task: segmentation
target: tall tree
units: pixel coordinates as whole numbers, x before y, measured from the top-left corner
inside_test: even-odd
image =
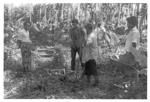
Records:
[[[142,34],[142,25],[143,25],[145,19],[146,20],[147,19],[147,4],[142,4],[141,11],[140,11],[140,16],[141,16],[140,23],[139,23],[139,30],[141,35]],[[141,36],[142,37],[142,36]],[[141,38],[142,39],[142,38]]]

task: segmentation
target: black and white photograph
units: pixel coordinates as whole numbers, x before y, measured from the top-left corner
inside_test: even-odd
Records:
[[[53,3],[49,2],[37,3],[26,3],[18,4],[14,3],[4,3],[3,7],[4,9],[2,13],[4,17],[3,32],[4,38],[3,47],[3,65],[4,63],[3,71],[4,95],[3,99],[147,99],[147,57],[147,48],[148,22],[147,24],[148,16],[147,12],[148,7],[148,3],[73,3]]]

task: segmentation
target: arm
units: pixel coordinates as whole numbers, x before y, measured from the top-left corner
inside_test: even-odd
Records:
[[[110,47],[110,42],[111,38],[109,34],[106,33],[109,33],[105,31],[105,32],[102,33],[104,34],[103,37],[108,45],[109,49]]]
[[[36,24],[32,24],[33,29],[37,32],[40,32],[40,29],[38,28]]]
[[[81,28],[81,33],[83,41],[83,43],[82,47],[84,47],[86,45],[87,35],[86,30],[83,28]]]
[[[132,41],[132,47],[136,48],[137,47],[137,43],[139,39],[139,32],[133,32]]]
[[[69,36],[71,40],[73,40],[72,31],[72,29],[70,29],[69,32]]]
[[[17,42],[18,48],[21,48],[21,40],[17,40]]]

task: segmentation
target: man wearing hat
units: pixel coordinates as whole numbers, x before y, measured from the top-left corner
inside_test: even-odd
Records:
[[[29,37],[29,33],[30,23],[28,22],[24,22],[23,24],[23,28],[20,28],[18,31],[18,38],[17,43],[19,48],[21,49],[22,61],[23,68],[25,72],[29,71],[29,70],[31,67],[31,51],[32,45],[31,47],[32,43],[32,42]]]
[[[137,61],[139,65],[143,67],[145,67],[147,62],[146,59],[146,57],[142,55],[141,54],[139,50],[140,46],[140,34],[137,28],[138,22],[137,17],[133,16],[129,17],[127,19],[127,26],[128,28],[126,32],[127,36],[126,37],[125,48],[125,52],[124,54],[119,56],[119,60],[120,62],[133,66],[131,65],[136,65]]]
[[[76,53],[78,53],[80,60],[81,63],[82,61],[82,47],[84,46],[85,42],[85,34],[84,30],[80,27],[79,28],[78,21],[77,19],[73,19],[72,22],[72,26],[69,32],[70,33],[71,41],[71,70],[74,71],[75,69],[75,63]],[[81,65],[82,67],[82,64]]]
[[[127,33],[128,34],[127,37],[125,45],[125,49],[127,53],[128,52],[132,53],[132,54],[134,57],[136,62],[138,62],[140,66],[141,66],[145,67],[147,64],[146,57],[142,55],[141,54],[139,48],[140,50],[140,34],[138,29],[137,28],[138,22],[137,17],[133,16],[132,16],[128,18],[127,19],[127,24],[128,28]]]
[[[140,34],[137,28],[138,22],[137,17],[134,16],[127,18],[127,22],[128,30],[127,35],[128,33],[127,38],[125,45],[125,48],[127,52],[131,52],[133,48],[138,48],[140,40]]]

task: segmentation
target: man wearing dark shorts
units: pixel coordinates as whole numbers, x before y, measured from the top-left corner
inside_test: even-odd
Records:
[[[86,42],[86,46],[84,46],[82,58],[82,63],[84,63],[84,71],[82,75],[82,78],[85,74],[87,78],[87,82],[90,83],[91,76],[93,76],[95,80],[94,84],[93,84],[94,86],[98,85],[99,80],[98,79],[98,74],[96,64],[97,59],[98,55],[97,44],[97,33],[93,32],[92,29],[92,24],[88,24],[86,25],[87,35]]]

